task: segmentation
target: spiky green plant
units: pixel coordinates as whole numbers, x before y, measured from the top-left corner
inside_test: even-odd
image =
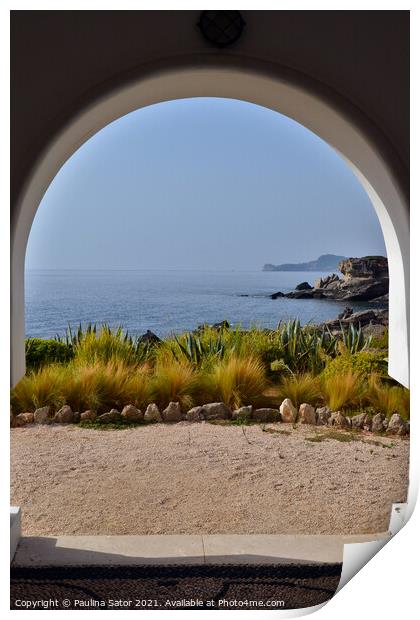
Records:
[[[174,341],[172,349],[174,356],[178,359],[184,358],[190,363],[194,364],[197,368],[203,365],[206,361],[210,360],[215,361],[223,358],[226,350],[226,346],[223,332],[214,333],[207,331],[203,334],[197,334],[189,332],[180,337],[174,336]]]
[[[352,354],[368,349],[372,341],[372,335],[366,338],[363,331],[360,325],[357,329],[352,323],[346,329],[341,323],[341,339],[344,346],[345,352]]]

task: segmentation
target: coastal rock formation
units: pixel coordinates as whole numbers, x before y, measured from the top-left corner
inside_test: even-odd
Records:
[[[287,398],[283,400],[280,406],[280,416],[282,422],[291,423],[295,423],[297,416],[297,412],[295,407],[290,399]]]
[[[57,423],[72,423],[74,420],[74,415],[72,410],[70,406],[66,405],[65,405],[58,411],[57,411],[54,417],[54,421]]]
[[[356,258],[350,258],[343,260],[339,263],[339,269],[344,275],[344,280],[349,281],[357,278],[378,280],[382,278],[388,279],[388,262],[386,257],[378,256],[366,256],[368,257]]]
[[[131,422],[138,422],[142,421],[144,416],[143,415],[142,411],[138,409],[134,406],[130,404],[124,407],[121,413],[121,417],[125,420]]]
[[[296,286],[295,290],[299,291],[306,290],[310,290],[313,288],[307,281],[300,283]]]
[[[389,318],[388,310],[382,309],[370,309],[354,313],[350,308],[345,309],[352,312],[343,313],[336,319],[324,322],[322,325],[328,327],[330,331],[341,330],[341,326],[348,326],[352,325],[356,327],[364,327],[370,325],[377,325],[385,327],[388,326]]]
[[[181,407],[179,402],[170,402],[168,406],[163,410],[162,415],[164,422],[177,422],[182,420],[182,412]]]
[[[147,406],[144,416],[144,420],[147,422],[160,422],[162,421],[162,417],[160,411],[158,407],[155,403],[152,403]]]
[[[337,267],[343,275],[342,279],[335,273],[324,278],[320,278],[315,281],[313,288],[303,290],[297,289],[284,295],[289,298],[303,299],[308,298],[322,298],[352,301],[369,301],[373,300],[384,301],[389,289],[388,263],[387,258],[379,256],[369,257],[349,258],[341,261]],[[274,299],[281,296],[279,291],[270,297]]]
[[[320,278],[316,280],[315,279],[314,287],[312,288],[318,289],[322,289],[333,288],[339,281],[340,283],[340,279],[338,275],[334,273],[324,278]]]

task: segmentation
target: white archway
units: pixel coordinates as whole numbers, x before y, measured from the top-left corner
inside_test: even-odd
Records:
[[[266,107],[290,117],[316,134],[341,154],[352,168],[367,192],[376,211],[382,228],[388,256],[390,277],[389,374],[402,384],[408,386],[409,377],[408,303],[409,287],[409,227],[408,204],[402,187],[378,146],[356,121],[339,109],[334,101],[318,94],[309,86],[254,70],[206,66],[202,67],[160,70],[116,88],[82,110],[61,132],[40,155],[28,181],[19,198],[13,223],[11,242],[11,382],[16,383],[25,371],[24,340],[24,267],[27,241],[36,211],[47,188],[65,161],[89,138],[112,121],[138,108],[168,100],[195,97],[218,97],[239,99]]]

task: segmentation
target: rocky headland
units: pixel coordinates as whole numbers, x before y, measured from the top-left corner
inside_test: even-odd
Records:
[[[337,267],[340,261],[345,260],[346,257],[340,255],[328,254],[324,254],[314,260],[301,263],[289,263],[277,265],[271,264],[265,264],[263,267],[263,271],[329,271],[337,269]]]
[[[312,285],[307,282],[303,282],[297,285],[295,290],[285,293],[279,291],[271,295],[272,300],[283,297],[298,299],[330,299],[344,301],[375,301],[387,303],[389,286],[388,263],[386,257],[378,256],[368,256],[360,258],[350,258],[340,261],[338,267],[343,276],[334,273],[324,278],[318,278]]]

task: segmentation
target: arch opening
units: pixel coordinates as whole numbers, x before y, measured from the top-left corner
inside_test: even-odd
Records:
[[[207,96],[238,99],[263,106],[293,119],[313,132],[335,149],[349,164],[369,196],[378,216],[382,229],[388,256],[390,281],[389,374],[403,385],[408,385],[408,220],[405,198],[389,166],[372,140],[350,119],[332,104],[306,87],[263,74],[235,69],[222,69],[205,67],[161,72],[120,87],[104,96],[82,111],[68,125],[40,157],[20,198],[12,232],[12,332],[11,336],[12,360],[12,384],[24,374],[24,269],[26,246],[33,220],[40,202],[50,183],[66,160],[89,138],[112,121],[130,112],[154,103],[176,99]]]

